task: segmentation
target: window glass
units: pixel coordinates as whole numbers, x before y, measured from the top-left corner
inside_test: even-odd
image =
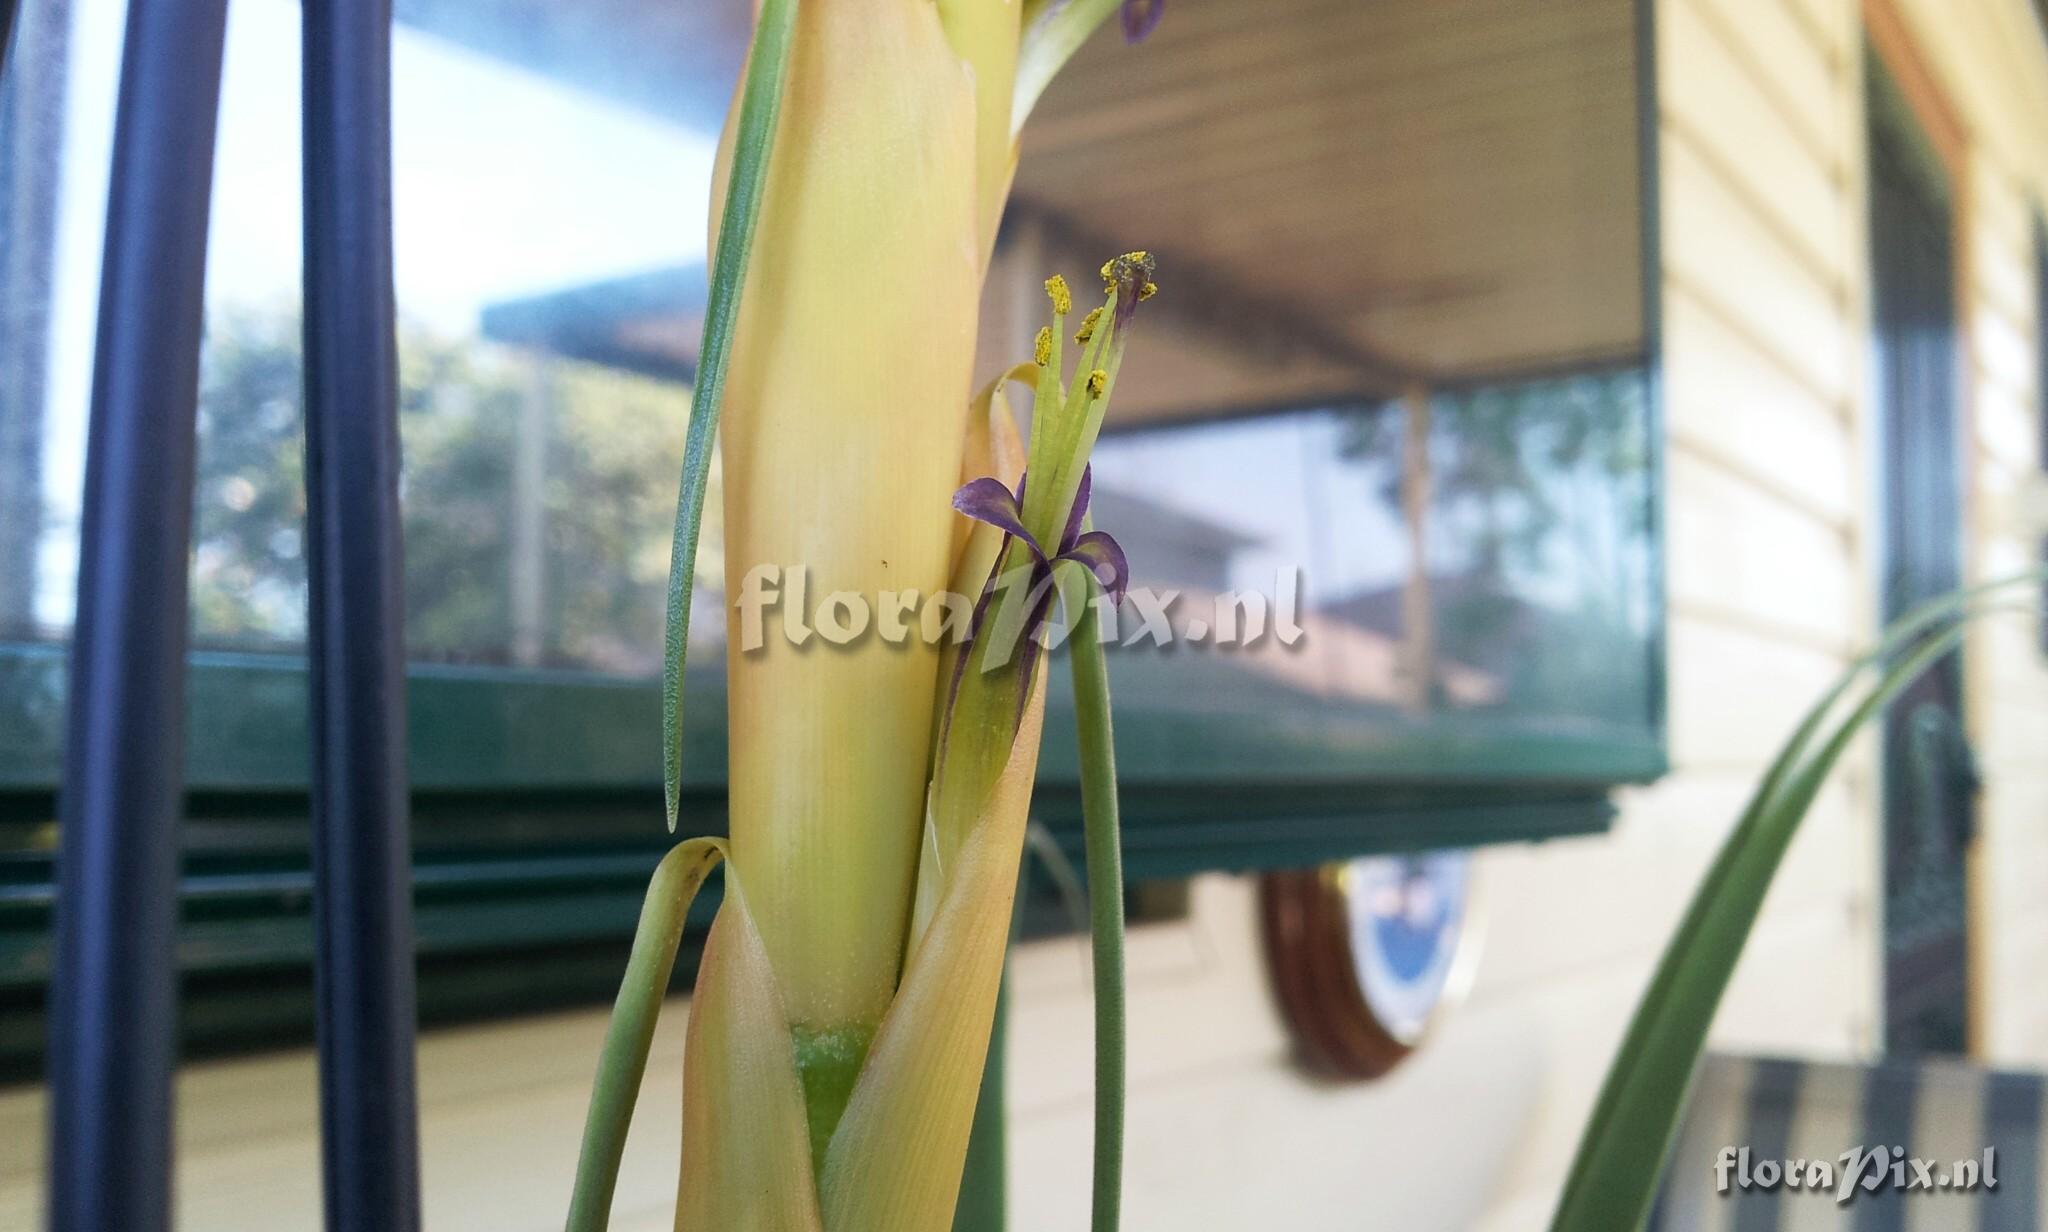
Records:
[[[1472,387],[1410,401],[1142,426],[1105,437],[1096,456],[1097,521],[1115,528],[1132,561],[1137,597],[1123,615],[1115,658],[1120,705],[1200,706],[1230,713],[1375,717],[1400,724],[1475,718],[1596,734],[1650,723],[1653,525],[1644,377],[1638,369]],[[1265,618],[1262,634],[1248,638],[1254,611]],[[1170,628],[1172,650],[1155,653]]]
[[[1250,11],[1222,0],[1183,0],[1140,47],[1108,34],[1083,49],[1031,118],[987,284],[978,371],[984,378],[1029,355],[1050,272],[1084,289],[1100,259],[1125,246],[1156,250],[1163,292],[1143,312],[1097,462],[1097,522],[1125,543],[1144,594],[1120,615],[1112,669],[1135,773],[1178,774],[1196,746],[1218,774],[1361,776],[1504,766],[1486,740],[1550,739],[1522,769],[1595,782],[1606,763],[1562,757],[1554,741],[1649,752],[1611,773],[1639,776],[1656,761],[1659,628],[1651,336],[1645,310],[1638,0],[1281,3]],[[397,0],[393,42],[395,218],[408,652],[416,662],[644,683],[659,669],[672,518],[701,313],[711,164],[747,35],[749,5],[608,0],[548,8],[511,0]],[[191,601],[193,642],[208,650],[297,654],[304,640],[298,7],[289,0],[237,0],[230,10],[210,243]],[[124,0],[28,0],[0,101],[0,303],[0,577],[0,641],[60,644],[70,629],[100,242]],[[723,658],[721,500],[715,468],[698,568],[692,668],[715,675]],[[511,708],[502,749],[469,748],[473,767],[499,766],[509,748],[546,747],[553,707]],[[650,739],[639,782],[659,777]]]
[[[28,639],[61,637],[68,629],[73,601],[83,449],[115,93],[125,18],[124,0],[23,0],[4,74],[0,74],[0,638]]]
[[[691,296],[700,304],[708,187],[718,116],[706,101],[730,79],[721,61],[699,62],[700,93],[628,99],[592,87],[599,77],[504,54],[546,33],[507,5],[413,4],[394,31],[394,182],[408,646],[416,660],[570,667],[639,675],[658,667],[669,536],[688,402]],[[209,242],[192,583],[192,638],[199,647],[291,651],[303,642],[305,623],[300,336],[299,6],[286,0],[240,0],[230,8]],[[45,337],[9,328],[10,378],[0,396],[0,492],[9,503],[0,553],[10,575],[37,578],[0,604],[0,637],[63,637],[70,624],[103,201],[123,9],[118,0],[29,0],[6,91],[12,190],[1,192],[9,278],[49,287]],[[589,314],[649,303],[650,291],[669,319],[647,323],[631,348],[577,345],[595,332]],[[718,498],[712,494],[701,575],[719,577]],[[714,645],[724,633],[715,619],[699,626]]]

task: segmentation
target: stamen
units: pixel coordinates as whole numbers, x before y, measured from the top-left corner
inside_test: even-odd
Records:
[[[1107,377],[1106,371],[1098,368],[1092,371],[1088,377],[1087,386],[1091,395],[1098,398],[1102,396],[1106,387]]]
[[[1051,359],[1054,338],[1052,330],[1049,326],[1040,328],[1036,336],[1035,345],[1035,364],[1042,368],[1047,366]]]
[[[1071,294],[1067,283],[1061,275],[1055,274],[1043,284],[1052,302],[1055,315],[1064,315],[1071,311],[1072,305]]]
[[[1091,340],[1095,328],[1102,314],[1102,308],[1098,307],[1093,309],[1087,314],[1075,336],[1075,343],[1084,344]]]

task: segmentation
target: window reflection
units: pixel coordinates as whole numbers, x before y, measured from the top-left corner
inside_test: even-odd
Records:
[[[1136,428],[1104,438],[1096,461],[1096,520],[1115,530],[1132,560],[1135,586],[1152,588],[1172,609],[1172,672],[1162,673],[1141,613],[1124,612],[1116,661],[1121,696],[1192,698],[1225,710],[1269,712],[1276,702],[1417,722],[1447,715],[1543,720],[1550,728],[1640,724],[1648,718],[1652,508],[1643,372],[1627,370],[1482,386],[1365,405]],[[1299,571],[1302,637],[1298,643],[1219,644],[1214,634],[1224,592],[1257,591],[1272,611],[1290,569]]]
[[[648,268],[670,271],[655,291],[688,310],[688,278],[701,287],[706,202],[717,121],[743,22],[707,16],[720,41],[694,40],[694,78],[621,91],[617,75],[567,71],[567,42],[540,38],[561,19],[477,0],[403,5],[394,35],[394,179],[408,647],[415,660],[568,667],[642,676],[658,667],[671,519],[687,410],[694,318],[647,331],[628,348],[576,345],[590,314],[546,331],[518,309],[542,300],[579,304]],[[305,632],[300,327],[299,6],[286,0],[237,0],[229,17],[210,238],[192,577],[192,640],[201,647],[290,651]],[[30,0],[0,103],[8,175],[0,180],[0,256],[11,304],[52,310],[36,331],[8,324],[0,403],[0,560],[11,583],[0,603],[0,637],[64,637],[70,627],[104,180],[124,9],[119,0]],[[718,497],[709,499],[701,577],[719,577]],[[702,620],[692,648],[714,651],[723,626]],[[597,295],[597,304],[645,306],[640,297]]]
[[[1371,738],[1452,718],[1588,733],[1654,727],[1654,550],[1639,193],[1633,0],[1562,0],[1540,15],[1511,0],[1475,0],[1458,20],[1438,20],[1426,1],[1272,7],[1253,46],[1227,0],[1186,0],[1148,44],[1088,46],[1032,119],[984,304],[982,376],[1025,358],[1043,313],[1040,280],[1057,268],[1079,288],[1104,253],[1139,242],[1159,249],[1165,293],[1147,309],[1096,464],[1096,516],[1129,550],[1140,586],[1167,597],[1174,645],[1120,648],[1113,668],[1130,738],[1170,740],[1160,716],[1245,716],[1326,733],[1347,758]],[[671,520],[703,301],[706,209],[713,151],[746,34],[747,5],[605,0],[551,8],[513,0],[398,0],[394,42],[394,158],[408,647],[415,660],[651,676],[660,654]],[[295,653],[304,640],[298,9],[290,0],[236,0],[230,12],[209,264],[192,592],[192,637],[203,647]],[[106,166],[125,0],[25,0],[0,117],[0,481],[0,638],[59,640],[69,633]],[[716,469],[695,582],[705,617],[723,608]],[[706,617],[693,626],[692,661],[716,671],[726,628]],[[1248,632],[1259,599],[1265,637],[1218,644],[1223,623]],[[1135,638],[1147,616],[1126,609],[1118,631]],[[1281,643],[1282,606],[1304,637]]]
[[[1495,682],[1492,704],[1526,713],[1618,723],[1642,718],[1648,693],[1652,513],[1646,379],[1635,370],[1467,390],[1434,400],[1429,434],[1428,585],[1439,659],[1468,665]],[[1433,693],[1447,692],[1448,677],[1433,684]]]
[[[688,401],[677,382],[442,338],[415,325],[401,332],[400,411],[408,647],[417,660],[587,667],[629,675],[658,668],[674,498]],[[202,441],[192,581],[193,635],[199,645],[252,649],[287,649],[303,640],[305,616],[299,322],[295,315],[232,311],[215,314],[209,336],[201,402]],[[700,568],[718,569],[716,491],[706,507],[710,550]]]

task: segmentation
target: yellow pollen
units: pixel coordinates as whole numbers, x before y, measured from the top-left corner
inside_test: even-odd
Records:
[[[1156,283],[1152,282],[1147,282],[1140,288],[1138,299],[1142,301],[1150,298],[1157,293],[1158,287]]]
[[[1102,369],[1096,369],[1091,372],[1087,382],[1089,391],[1095,397],[1101,397],[1106,387],[1107,373]]]
[[[1076,343],[1087,343],[1091,338],[1094,330],[1102,314],[1102,308],[1098,307],[1090,311],[1084,319],[1075,336]]]
[[[1049,364],[1051,357],[1053,342],[1053,333],[1050,327],[1042,327],[1037,333],[1035,343],[1035,362],[1040,368]]]
[[[1056,274],[1043,283],[1052,303],[1055,314],[1063,315],[1071,311],[1072,301],[1068,285],[1062,276]]]

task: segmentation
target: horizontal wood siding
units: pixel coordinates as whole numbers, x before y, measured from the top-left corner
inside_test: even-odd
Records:
[[[1577,924],[1557,944],[1582,959],[1516,987],[1533,1022],[1575,1005],[1586,1017],[1551,1035],[1548,1095],[1519,1161],[1479,1227],[1491,1232],[1541,1227],[1612,1047],[1666,934],[1764,765],[1799,714],[1871,631],[1863,379],[1860,64],[1849,52],[1850,0],[1659,0],[1658,11],[1669,523],[1671,779],[1628,798],[1622,824],[1610,838],[1531,855],[1489,854],[1489,868],[1517,874],[1515,890]],[[1857,1056],[1877,1038],[1877,861],[1872,763],[1862,748],[1817,805],[1778,879],[1713,1032],[1717,1046]],[[1522,939],[1502,942],[1515,965],[1538,968],[1551,937],[1530,910]]]

